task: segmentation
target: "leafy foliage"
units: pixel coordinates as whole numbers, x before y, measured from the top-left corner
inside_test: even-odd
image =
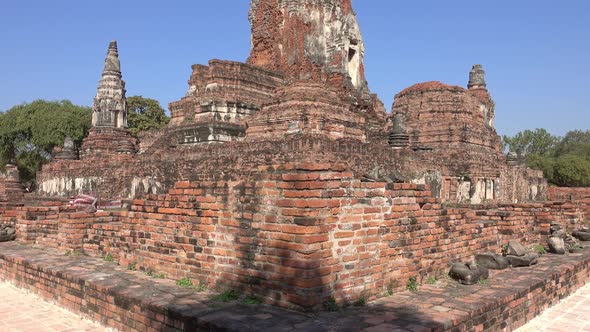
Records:
[[[176,285],[178,286],[185,287],[193,287],[193,284],[191,279],[186,277],[176,281]]]
[[[237,291],[233,290],[227,290],[215,297],[214,300],[215,300],[227,303],[228,302],[234,301],[238,299],[239,299],[240,295]]]
[[[571,155],[584,156],[590,159],[590,130],[584,131],[577,130],[575,131],[571,131],[566,134],[556,146],[556,155]]]
[[[569,132],[563,137],[557,137],[553,136],[543,129],[536,129],[535,131],[527,130],[519,133],[512,137],[505,136],[503,140],[506,149],[512,152],[515,152],[524,158],[528,167],[535,169],[542,170],[545,176],[551,184],[569,187],[575,187],[590,186],[590,131],[582,131],[578,130]]]
[[[140,96],[132,96],[127,99],[128,107],[128,126],[132,135],[137,136],[139,132],[154,129],[162,129],[168,124],[169,118],[166,114],[165,110],[163,109],[158,101]]]
[[[416,277],[410,277],[407,282],[406,287],[407,290],[411,292],[418,292],[419,286]]]
[[[72,138],[77,146],[79,146],[91,127],[92,110],[88,107],[74,105],[69,100],[55,101],[36,100],[36,101],[15,106],[4,113],[0,113],[0,168],[7,163],[12,163],[18,166],[21,179],[26,186],[33,188],[37,172],[43,164],[49,161],[54,147],[63,145],[64,139],[67,135]],[[163,128],[170,121],[164,110],[156,100],[139,96],[128,97],[129,113],[128,117],[129,129],[133,135],[137,135],[140,131]]]
[[[557,158],[555,165],[555,172],[553,182],[558,185],[562,186],[585,187],[590,186],[590,160],[579,155],[570,154]]]
[[[331,312],[336,312],[340,310],[340,308],[335,298],[331,298],[329,299],[323,303],[324,310]]]
[[[530,154],[545,155],[551,152],[555,147],[559,139],[559,138],[552,135],[544,129],[535,129],[534,131],[528,130],[517,133],[514,137],[504,136],[503,141],[509,148],[511,152],[515,152],[519,155],[532,155]]]
[[[263,303],[262,299],[257,296],[253,295],[247,295],[241,302],[247,305],[258,305]]]
[[[9,162],[18,165],[22,181],[31,188],[38,170],[50,157],[50,153],[55,146],[62,146],[65,136],[69,136],[79,144],[86,135],[91,124],[91,111],[90,107],[77,106],[66,100],[53,102],[38,100],[31,103],[18,105],[4,113],[0,113],[0,165],[4,165]]]
[[[546,249],[545,248],[542,244],[536,244],[533,248],[534,252],[538,253],[539,255],[543,255],[547,253]]]

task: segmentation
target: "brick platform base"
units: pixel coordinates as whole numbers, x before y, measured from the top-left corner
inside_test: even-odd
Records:
[[[590,280],[590,247],[581,253],[564,256],[546,255],[539,259],[539,264],[533,267],[493,272],[488,283],[472,286],[461,286],[449,280],[438,280],[435,285],[422,286],[417,293],[402,292],[371,303],[363,307],[351,307],[335,312],[306,314],[260,305],[249,305],[234,303],[224,304],[212,301],[210,293],[200,293],[178,287],[172,281],[152,279],[139,272],[129,271],[111,262],[85,256],[65,256],[63,252],[51,249],[41,249],[12,242],[0,244],[0,279],[10,281],[19,287],[28,289],[70,310],[122,331],[263,331],[390,331],[398,329],[402,331],[487,331],[510,330],[517,328],[580,287]]]

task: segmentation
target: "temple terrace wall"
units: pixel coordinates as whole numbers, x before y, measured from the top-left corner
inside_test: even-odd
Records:
[[[403,183],[363,182],[343,166],[315,163],[260,167],[254,171],[236,177],[206,176],[190,181],[179,181],[167,194],[151,195],[133,201],[128,211],[85,213],[52,202],[49,206],[19,206],[12,213],[20,241],[68,250],[82,250],[94,256],[112,255],[123,267],[131,263],[141,270],[156,270],[175,280],[187,277],[216,289],[238,288],[260,295],[266,302],[285,307],[313,309],[334,296],[339,302],[378,298],[389,292],[402,290],[410,276],[420,281],[447,273],[449,263],[465,260],[480,252],[498,252],[508,240],[517,239],[526,244],[540,243],[546,240],[551,222],[561,222],[569,231],[587,222],[586,212],[590,201],[482,205],[446,207],[432,197],[429,186]]]
[[[548,199],[553,200],[561,200],[568,201],[577,200],[590,199],[590,188],[580,188],[558,187],[548,187]]]

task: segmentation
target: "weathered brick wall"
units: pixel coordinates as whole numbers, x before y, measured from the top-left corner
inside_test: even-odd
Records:
[[[83,243],[83,239],[87,237],[87,229],[96,222],[101,222],[104,213],[89,213],[77,211],[73,208],[65,205],[59,202],[49,202],[44,206],[27,205],[14,208],[12,212],[16,225],[17,237],[19,241],[67,250],[75,250],[82,249]]]
[[[53,162],[44,166],[42,171],[38,173],[39,194],[47,196],[71,196],[80,193],[92,194],[104,198],[128,198],[139,197],[146,193],[165,193],[177,181],[189,180],[194,174],[224,170],[232,174],[248,168],[254,169],[261,165],[287,163],[295,161],[324,162],[328,161],[344,164],[358,174],[379,174],[378,178],[385,176],[398,180],[407,181],[421,178],[425,172],[433,170],[455,182],[465,175],[470,175],[473,187],[480,181],[494,180],[496,193],[492,200],[524,202],[530,200],[532,191],[538,194],[533,198],[542,199],[546,183],[543,179],[528,175],[529,171],[521,167],[506,166],[502,155],[488,156],[485,151],[476,149],[457,150],[452,153],[437,149],[431,151],[406,149],[394,150],[383,142],[362,143],[357,140],[347,139],[334,140],[313,134],[324,131],[330,135],[349,137],[362,137],[362,130],[350,131],[354,126],[339,126],[329,121],[323,126],[320,117],[292,117],[286,113],[281,121],[267,122],[262,118],[248,130],[258,131],[261,139],[210,145],[182,146],[178,144],[175,131],[171,130],[143,153],[135,156],[121,155],[84,161],[73,160]],[[266,131],[287,130],[292,121],[295,129],[308,133],[293,136],[289,138],[273,139]],[[457,183],[454,187],[436,195],[446,201],[457,201]],[[434,189],[440,190],[443,185],[441,177]],[[465,194],[471,195],[468,189]]]
[[[497,230],[502,242],[505,243],[511,239],[516,239],[526,244],[541,243],[545,243],[550,233],[550,226],[552,222],[556,222],[561,223],[566,230],[571,232],[582,225],[588,222],[587,213],[588,203],[578,202],[575,204],[564,202],[545,202],[541,203],[507,204],[493,204],[485,206],[471,206],[470,209],[474,211],[477,219],[491,221],[497,223]]]
[[[257,110],[272,99],[275,89],[283,84],[284,77],[280,74],[238,62],[215,60],[211,60],[207,66],[193,64],[191,77],[188,82],[189,88],[187,95],[180,100],[170,103],[171,118],[170,127],[176,126],[196,121],[202,112],[201,105],[213,102],[220,105],[230,103],[246,104]]]
[[[581,188],[559,187],[548,187],[548,199],[556,201],[572,201],[586,199],[590,199],[590,188]]]
[[[442,147],[446,149],[463,148],[477,149],[482,147],[490,156],[501,154],[500,147],[500,139],[493,126],[493,114],[488,114],[485,110],[494,107],[489,94],[487,102],[461,87],[448,85],[438,82],[427,82],[414,85],[397,94],[392,109],[392,113],[399,113],[405,116],[408,133],[411,134],[412,144],[427,147]]]
[[[3,171],[0,171],[0,202],[9,202],[13,203],[16,202],[21,201],[24,196],[24,189],[22,185],[19,180],[19,172],[16,166],[8,164]]]
[[[0,202],[0,225],[8,225],[15,226],[17,221],[16,216],[17,218],[17,212],[14,206],[9,204],[6,202]]]
[[[349,103],[342,101],[336,91],[328,89],[323,85],[307,83],[295,83],[280,89],[277,93],[276,100],[264,107],[261,112],[246,120],[248,126],[246,139],[250,141],[265,139],[274,139],[288,135],[302,134],[315,135],[321,134],[334,139],[352,139],[366,142],[366,115],[351,107]]]
[[[262,296],[269,302],[282,306],[313,308],[333,296],[340,301],[377,298],[387,292],[404,289],[408,278],[417,277],[419,281],[446,273],[450,262],[467,260],[477,253],[489,251],[501,252],[501,245],[516,238],[527,244],[544,242],[551,221],[561,222],[570,230],[587,221],[582,203],[503,204],[480,206],[443,207],[425,185],[361,181],[361,177],[346,166],[315,163],[298,163],[279,166],[260,166],[255,170],[213,175],[207,172],[193,175],[192,180],[178,182],[166,193],[133,200],[130,211],[89,214],[45,208],[41,210],[24,208],[26,218],[18,221],[27,227],[27,236],[38,243],[70,250],[82,248],[92,255],[103,256],[110,254],[124,266],[132,263],[138,269],[162,272],[170,279],[190,278],[217,288],[243,288]]]
[[[90,255],[102,257],[109,253],[116,259],[120,258],[120,252],[132,244],[130,243],[125,243],[121,236],[122,222],[127,216],[127,211],[122,212],[97,212],[94,217],[91,223],[89,223],[85,229],[85,233],[83,237],[82,250]]]

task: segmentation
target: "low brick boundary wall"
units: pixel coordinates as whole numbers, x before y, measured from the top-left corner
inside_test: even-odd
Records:
[[[230,178],[206,175],[177,183],[167,194],[151,195],[133,200],[128,211],[83,212],[54,204],[16,207],[7,221],[16,223],[18,241],[101,257],[110,256],[124,266],[131,264],[141,271],[153,270],[172,280],[188,277],[201,285],[217,289],[233,289],[258,294],[266,304],[311,311],[321,308],[323,303],[334,298],[338,304],[375,300],[390,292],[403,291],[409,278],[415,278],[420,283],[445,274],[450,263],[467,260],[475,254],[489,251],[499,253],[503,244],[514,238],[527,245],[538,243],[545,244],[551,223],[558,222],[569,232],[587,223],[589,205],[582,202],[550,202],[515,204],[488,204],[479,206],[443,205],[432,196],[428,186],[403,183],[365,182],[343,165],[299,163],[261,167],[251,173]]]
[[[14,243],[0,243],[0,279],[9,281],[19,287],[27,289],[70,310],[122,331],[256,331],[273,329],[282,331],[335,330],[359,331],[367,329],[438,331],[488,331],[511,330],[521,326],[544,310],[575,291],[590,280],[590,248],[585,249],[581,254],[564,256],[546,255],[540,258],[538,266],[494,272],[488,285],[463,286],[447,280],[440,281],[435,285],[423,285],[417,293],[404,292],[378,300],[364,307],[352,307],[333,313],[304,314],[263,305],[250,306],[238,304],[211,305],[210,295],[176,287],[172,281],[150,279],[138,272],[127,271],[113,263],[86,256],[66,256],[54,249],[39,249]]]
[[[548,199],[551,200],[572,201],[581,200],[590,200],[590,188],[584,187],[579,188],[565,187],[549,187],[547,191]]]

